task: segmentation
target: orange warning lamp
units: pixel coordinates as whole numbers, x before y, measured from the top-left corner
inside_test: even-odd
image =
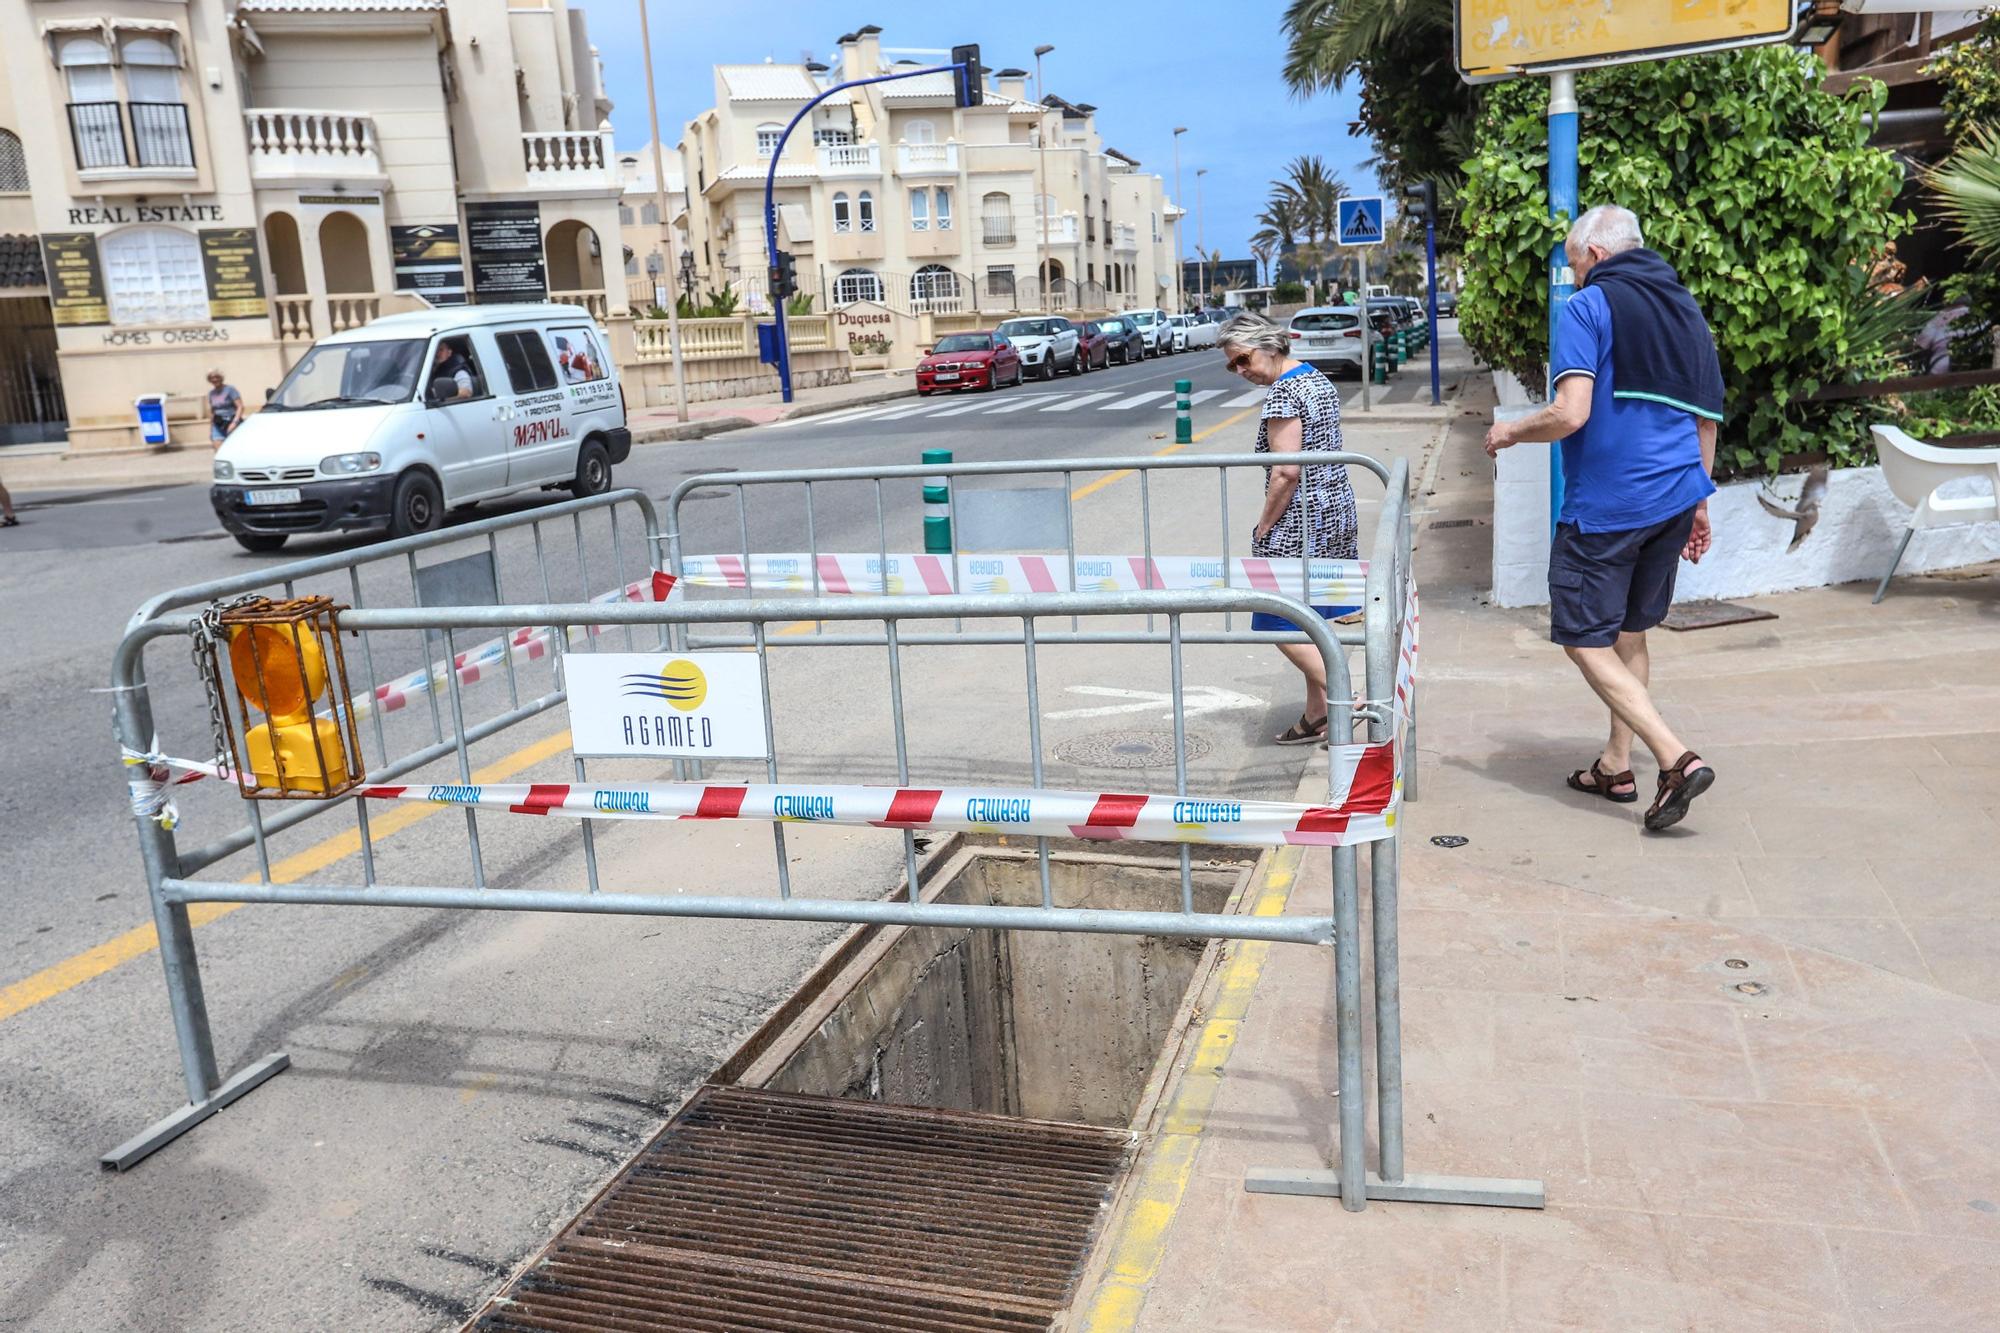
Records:
[[[248,798],[332,797],[362,782],[359,746],[335,619],[339,607],[323,596],[278,602],[262,599],[223,609],[217,618],[220,639],[227,641],[230,676],[236,688],[236,718],[224,722],[241,721],[244,753],[239,757],[232,743],[229,748],[241,791]],[[327,714],[315,710],[323,696],[333,706]],[[253,725],[249,710],[253,708],[267,719]]]

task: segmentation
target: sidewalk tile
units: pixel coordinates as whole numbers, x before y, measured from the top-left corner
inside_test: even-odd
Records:
[[[1827,952],[1921,982],[1931,982],[1935,979],[1924,957],[1902,922],[1893,916],[1879,917],[1804,916],[1747,918],[1735,923],[1785,941],[1787,945]]]
[[[1993,1328],[1993,1312],[2000,1309],[2000,1245],[1967,1240],[1943,1241],[1927,1236],[1898,1236],[1830,1228],[1825,1234],[1845,1295],[1858,1323],[1871,1330],[1905,1330],[1909,1333],[1942,1333],[1946,1330],[1984,1331]]]
[[[1825,915],[1851,917],[1895,916],[1897,908],[1868,863],[1849,857],[1768,855],[1744,859],[1740,866],[1759,915],[1778,916]]]
[[[1989,1003],[2000,1004],[2000,919],[1986,918],[1932,918],[1909,922],[1909,930],[1938,985],[1960,994]]]

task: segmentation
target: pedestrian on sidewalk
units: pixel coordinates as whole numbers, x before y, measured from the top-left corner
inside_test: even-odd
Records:
[[[239,427],[243,419],[243,401],[239,391],[232,385],[226,383],[222,372],[217,368],[206,375],[208,384],[207,403],[211,417],[211,446],[217,448]]]
[[[21,525],[20,521],[15,512],[11,497],[4,484],[0,484],[0,528],[9,528]]]
[[[1339,392],[1319,370],[1293,359],[1289,331],[1257,314],[1232,317],[1219,332],[1219,344],[1228,370],[1266,389],[1255,449],[1258,453],[1332,452],[1342,449]],[[1354,561],[1358,554],[1358,514],[1346,466],[1278,465],[1268,468],[1263,508],[1252,534],[1252,557],[1301,560],[1307,557]],[[1298,721],[1274,739],[1280,745],[1314,744],[1326,739],[1328,725],[1325,668],[1318,647],[1308,644],[1279,643],[1279,651],[1305,676],[1305,707]],[[1299,632],[1301,628],[1282,616],[1259,612],[1252,615],[1252,631]],[[1314,605],[1313,609],[1329,620],[1356,608]]]
[[[1671,605],[1679,560],[1698,562],[1711,541],[1707,504],[1724,388],[1714,341],[1703,315],[1669,263],[1643,245],[1639,219],[1625,208],[1602,204],[1579,217],[1566,238],[1566,256],[1580,286],[1559,320],[1552,351],[1554,402],[1531,417],[1491,427],[1485,445],[1489,457],[1518,442],[1561,440],[1565,493],[1550,555],[1551,639],[1561,646],[1611,713],[1609,739],[1589,768],[1569,774],[1569,788],[1616,802],[1635,803],[1639,797],[1629,761],[1634,734],[1652,751],[1660,770],[1645,828],[1660,831],[1684,819],[1692,801],[1712,786],[1715,772],[1672,731],[1650,697],[1646,632],[1664,619]]]

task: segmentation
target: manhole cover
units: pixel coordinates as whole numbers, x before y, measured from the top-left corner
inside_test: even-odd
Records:
[[[1663,623],[1667,629],[1681,632],[1778,618],[1777,613],[1737,604],[1710,599],[1684,602],[1673,606]]]
[[[1121,730],[1083,736],[1057,744],[1054,754],[1057,759],[1077,766],[1124,769],[1173,768],[1175,763],[1173,731],[1125,731]],[[1186,756],[1190,763],[1209,753],[1212,744],[1204,737],[1189,731],[1185,736]]]

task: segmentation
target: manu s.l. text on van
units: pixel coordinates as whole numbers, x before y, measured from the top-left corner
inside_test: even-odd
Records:
[[[464,307],[393,315],[314,344],[257,411],[217,451],[210,500],[224,527],[251,551],[275,551],[293,534],[386,527],[393,537],[437,528],[447,510],[526,490],[565,487],[580,497],[609,490],[612,466],[626,459],[631,443],[623,397],[605,334],[581,306],[525,304]]]

